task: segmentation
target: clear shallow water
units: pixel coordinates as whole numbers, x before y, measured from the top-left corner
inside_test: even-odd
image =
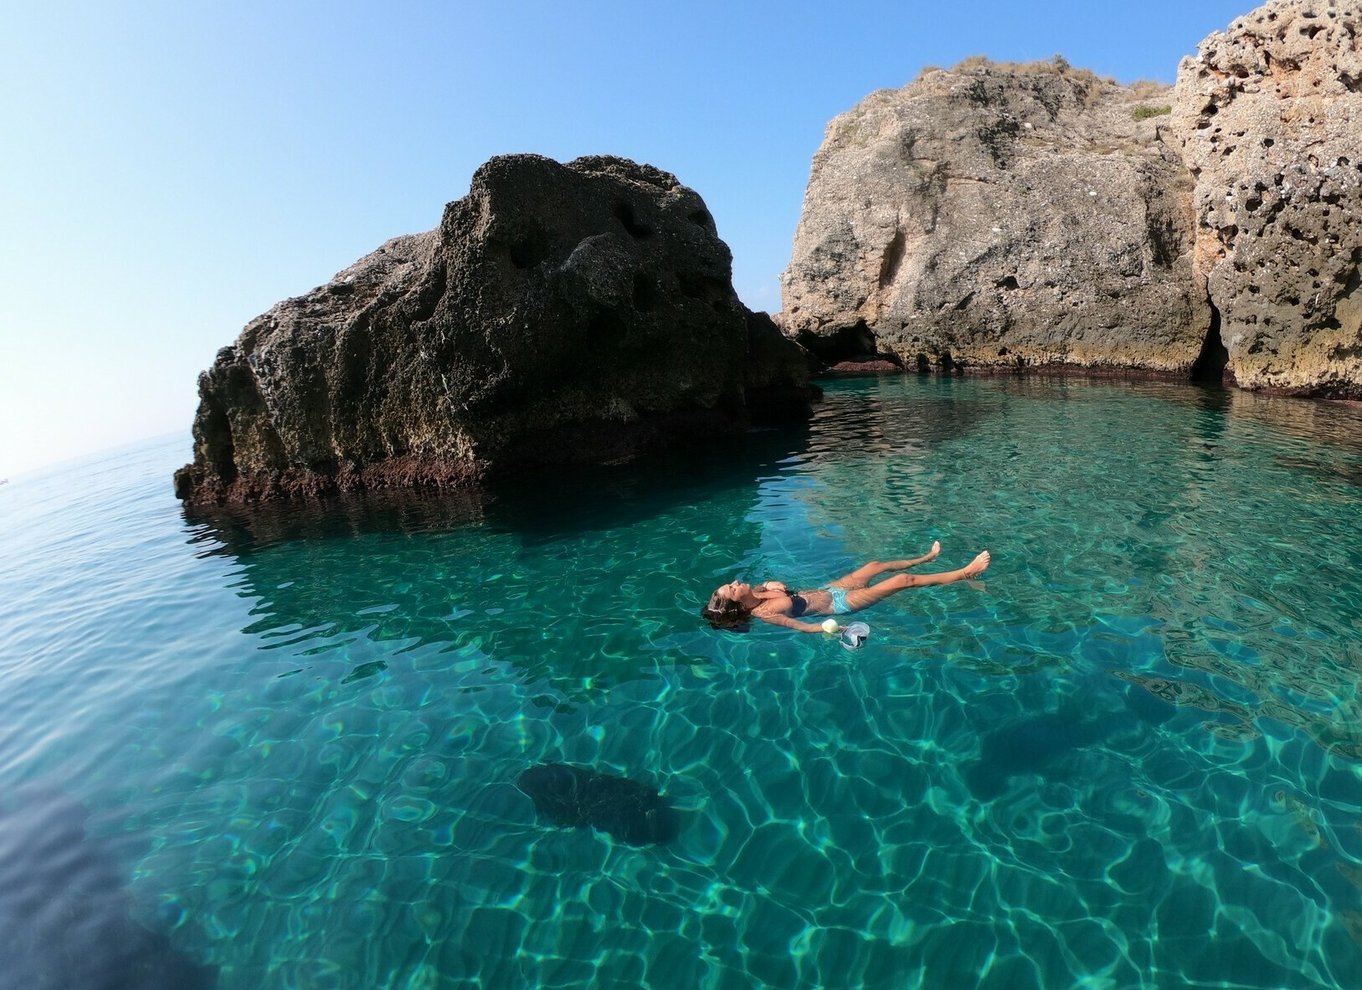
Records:
[[[0,955],[0,987],[56,987],[112,945],[105,985],[147,986],[147,972],[187,974],[220,987],[1093,987],[1352,987],[1362,971],[1362,578],[1362,415],[1352,408],[1156,385],[907,379],[835,384],[808,431],[760,433],[735,461],[681,462],[476,504],[451,500],[186,521],[169,490],[185,444],[163,442],[0,487]],[[695,613],[714,585],[738,575],[816,585],[870,558],[917,554],[941,539],[941,566],[959,566],[986,546],[995,560],[982,585],[909,591],[863,614],[873,635],[855,654],[826,639],[761,626],[744,635],[709,631]],[[657,785],[683,813],[681,837],[669,846],[633,848],[592,830],[546,828],[513,780],[539,762],[567,762]]]

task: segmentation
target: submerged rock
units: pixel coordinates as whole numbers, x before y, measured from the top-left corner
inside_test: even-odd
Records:
[[[1189,372],[1201,351],[1210,311],[1192,279],[1193,218],[1189,202],[1190,181],[1176,151],[1161,136],[1172,93],[1153,84],[1122,87],[1061,61],[1008,66],[973,58],[950,70],[929,69],[904,89],[879,91],[831,122],[813,165],[783,292],[785,329],[830,362],[887,357],[909,368],[1065,364]]]
[[[1183,141],[1183,153],[1196,181],[1194,199],[1197,218],[1196,267],[1220,316],[1220,334],[1233,375],[1241,386],[1272,388],[1319,396],[1362,398],[1362,103],[1362,12],[1356,4],[1319,0],[1273,0],[1201,42],[1197,56],[1182,61],[1172,119]]]
[[[67,990],[78,987],[93,990],[210,990],[218,985],[218,971],[181,952],[166,934],[145,928],[125,885],[125,877],[112,844],[92,837],[87,829],[88,811],[82,804],[57,791],[30,787],[0,795],[0,989],[9,990]]]
[[[679,815],[656,790],[631,780],[564,764],[541,764],[527,769],[517,780],[517,787],[531,798],[538,813],[557,827],[592,827],[606,832],[622,842],[637,845],[670,842],[680,831]]]
[[[666,172],[618,158],[586,157],[564,165],[535,155],[494,158],[475,172],[468,197],[448,205],[437,230],[394,239],[310,293],[280,303],[251,323],[200,378],[194,462],[176,474],[176,494],[191,502],[240,502],[280,495],[401,486],[461,487],[497,472],[564,462],[607,463],[670,441],[741,430],[748,421],[745,387],[760,393],[759,408],[808,412],[807,362],[796,344],[767,330],[739,301],[731,285],[731,256],[700,196]]]

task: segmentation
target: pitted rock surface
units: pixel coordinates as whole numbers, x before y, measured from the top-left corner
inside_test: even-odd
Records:
[[[494,158],[475,172],[468,197],[448,205],[438,229],[390,241],[311,293],[281,302],[251,323],[200,378],[200,405],[194,425],[195,461],[176,474],[176,494],[194,503],[245,502],[282,495],[401,486],[459,487],[478,482],[489,472],[523,470],[561,462],[612,463],[664,443],[742,429],[749,419],[745,393],[762,409],[789,415],[809,412],[808,365],[803,350],[741,304],[731,285],[731,256],[699,195],[659,169],[615,158],[583,158],[565,165],[535,155]]]
[[[1180,67],[1173,121],[1184,142],[1184,156],[1196,179],[1194,199],[1198,220],[1195,264],[1221,317],[1220,334],[1228,353],[1229,367],[1240,385],[1329,397],[1362,398],[1362,136],[1362,5],[1328,0],[1274,0],[1235,21],[1226,32],[1211,34]]]
[[[1193,220],[1189,178],[1177,152],[1163,140],[1171,92],[1152,84],[1121,87],[1061,61],[1008,66],[974,58],[951,70],[928,70],[902,90],[877,92],[832,122],[814,159],[790,266],[784,276],[782,320],[787,331],[830,362],[890,356],[910,368],[1066,364],[1187,373],[1200,355],[1211,311],[1192,277]]]

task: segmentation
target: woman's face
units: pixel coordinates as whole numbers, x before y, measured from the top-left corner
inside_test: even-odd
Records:
[[[751,585],[738,580],[734,580],[718,589],[718,593],[727,600],[740,601],[751,592]]]
[[[741,603],[751,589],[751,585],[735,580],[719,587],[712,596],[710,607],[717,608],[728,602],[736,602]]]

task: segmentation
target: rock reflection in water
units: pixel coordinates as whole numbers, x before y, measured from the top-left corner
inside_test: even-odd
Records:
[[[543,704],[585,701],[619,681],[646,677],[661,664],[691,663],[690,652],[671,648],[657,636],[678,597],[699,594],[713,566],[687,555],[666,572],[640,573],[634,562],[651,539],[672,545],[761,545],[761,528],[750,519],[763,476],[808,442],[807,429],[801,426],[754,432],[741,447],[672,452],[613,469],[581,470],[473,496],[370,495],[190,516],[202,554],[232,557],[241,569],[241,594],[254,602],[244,632],[261,639],[262,649],[315,657],[307,675],[337,682],[376,684],[385,659],[387,677],[400,677],[403,669],[388,653],[429,649],[470,652],[544,684]],[[622,594],[637,597],[639,606],[625,614],[618,607]],[[325,654],[344,651],[346,663],[328,667]],[[268,671],[274,677],[297,675],[298,665]],[[559,640],[574,643],[570,651],[558,649]],[[697,619],[694,634],[706,635]]]

